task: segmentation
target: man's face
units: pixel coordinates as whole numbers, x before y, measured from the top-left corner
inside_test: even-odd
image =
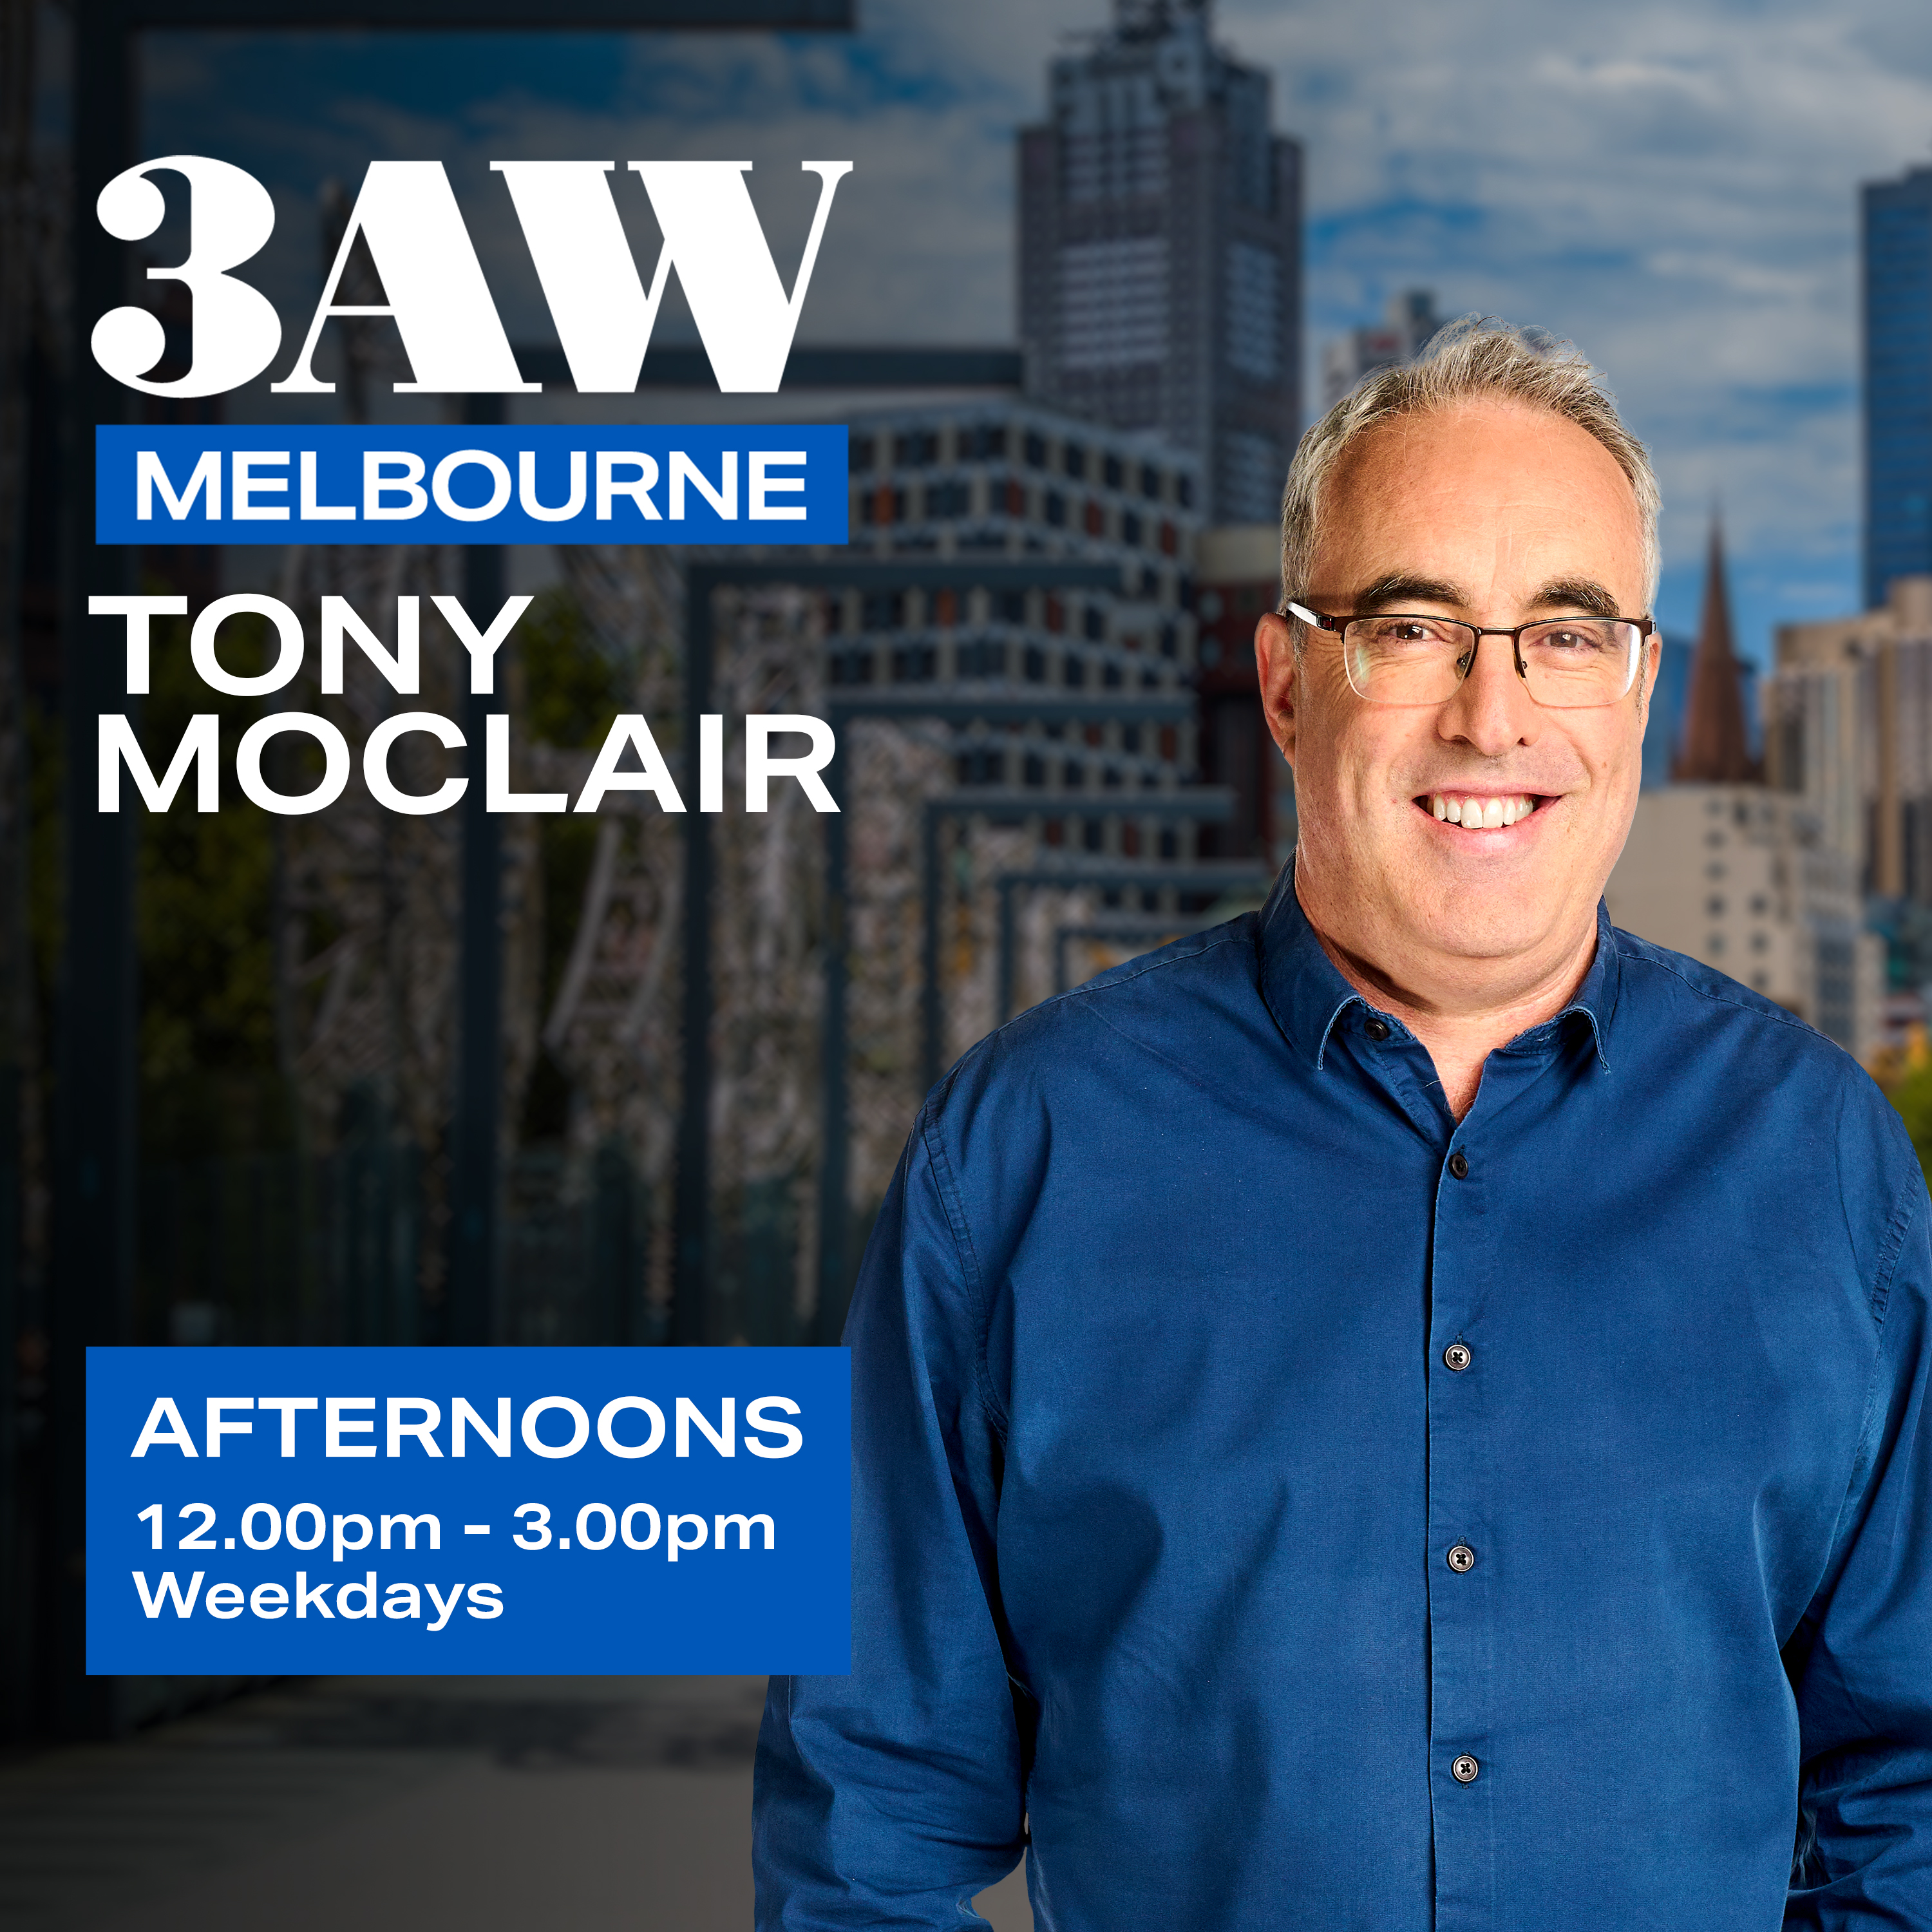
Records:
[[[1610,705],[1575,710],[1539,707],[1516,670],[1509,639],[1488,636],[1456,694],[1436,706],[1370,705],[1349,688],[1335,634],[1310,631],[1298,665],[1285,620],[1268,616],[1256,634],[1264,700],[1276,739],[1294,770],[1299,827],[1296,886],[1317,927],[1344,951],[1433,1003],[1430,992],[1552,970],[1594,930],[1594,908],[1629,830],[1640,785],[1642,735],[1658,655],[1652,641],[1631,692]],[[1321,505],[1316,552],[1303,602],[1324,615],[1408,610],[1501,627],[1593,610],[1634,617],[1646,614],[1642,532],[1633,490],[1607,450],[1567,418],[1502,400],[1482,400],[1392,422],[1370,433],[1329,482]],[[1460,824],[1436,816],[1437,796],[1457,802]]]

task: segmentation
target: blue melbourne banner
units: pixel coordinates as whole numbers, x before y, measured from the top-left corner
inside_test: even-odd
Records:
[[[843,1673],[850,1668],[850,1358],[839,1348],[95,1348],[88,1352],[88,1669],[95,1674]]]
[[[338,426],[260,424],[97,426],[96,542],[119,544],[842,544],[848,536],[847,430],[842,426],[601,425],[500,427],[397,424]]]

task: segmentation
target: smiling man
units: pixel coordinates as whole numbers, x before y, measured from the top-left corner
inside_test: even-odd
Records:
[[[1300,844],[1264,909],[1132,963],[1019,1018],[966,1056],[928,1100],[872,1240],[851,1317],[855,1438],[854,1647],[849,1677],[773,1680],[758,1768],[759,1924],[767,1928],[956,1927],[1024,1848],[1036,1923],[1067,1932],[1726,1932],[1932,1928],[1932,1269],[1925,1184],[1898,1120],[1855,1064],[1796,1018],[1712,970],[1610,928],[1600,896],[1631,823],[1655,652],[1656,488],[1646,458],[1582,359],[1496,325],[1465,324],[1347,397],[1303,440],[1283,502],[1283,609],[1256,637],[1268,713],[1296,776]]]

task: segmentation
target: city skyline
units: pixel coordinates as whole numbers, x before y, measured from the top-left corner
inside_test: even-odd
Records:
[[[1302,142],[1308,164],[1305,393],[1318,395],[1320,343],[1379,316],[1387,297],[1411,284],[1435,287],[1444,314],[1492,310],[1570,337],[1598,362],[1657,456],[1666,495],[1663,621],[1692,628],[1702,586],[1704,513],[1714,491],[1726,510],[1740,650],[1763,663],[1774,625],[1850,608],[1862,584],[1857,212],[1860,188],[1926,160],[1932,128],[1932,57],[1904,6],[1866,0],[1820,18],[1784,5],[1757,11],[1748,26],[1721,4],[1549,13],[1496,0],[1444,18],[1381,3],[1336,16],[1242,2],[1216,8],[1216,39],[1273,78],[1276,129]],[[800,340],[1012,340],[1015,333],[1013,133],[1042,113],[1048,61],[1110,22],[1104,0],[945,12],[908,0],[873,0],[853,39],[454,36],[436,46],[410,35],[305,37],[297,61],[285,36],[158,34],[146,58],[149,152],[197,140],[257,166],[283,197],[290,262],[312,278],[314,244],[295,233],[324,176],[351,179],[376,154],[442,154],[463,196],[488,193],[488,160],[502,153],[730,152],[757,160],[754,189],[782,252],[799,156],[835,151],[860,163],[823,255]]]

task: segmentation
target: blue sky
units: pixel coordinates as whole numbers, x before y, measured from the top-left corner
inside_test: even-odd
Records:
[[[1724,502],[1742,647],[1762,656],[1775,621],[1852,608],[1858,543],[1857,185],[1932,159],[1932,40],[1921,9],[1892,0],[1840,0],[1832,8],[1693,0],[1550,6],[1545,0],[1222,2],[1218,37],[1274,76],[1276,123],[1306,145],[1310,364],[1323,338],[1376,316],[1392,291],[1430,286],[1446,312],[1496,312],[1570,336],[1598,361],[1658,459],[1667,502],[1662,616],[1674,628],[1694,624],[1708,506]],[[779,252],[797,248],[816,189],[800,158],[852,158],[806,309],[801,339],[988,341],[1012,335],[1012,129],[1041,112],[1048,58],[1107,18],[1107,0],[863,0],[856,36],[162,35],[143,59],[144,152],[214,152],[251,167],[274,188],[284,212],[267,268],[277,296],[298,304],[316,277],[314,197],[327,176],[353,184],[371,158],[444,158],[519,336],[544,333],[542,305],[488,164],[490,158],[701,155],[752,159],[754,193]]]

